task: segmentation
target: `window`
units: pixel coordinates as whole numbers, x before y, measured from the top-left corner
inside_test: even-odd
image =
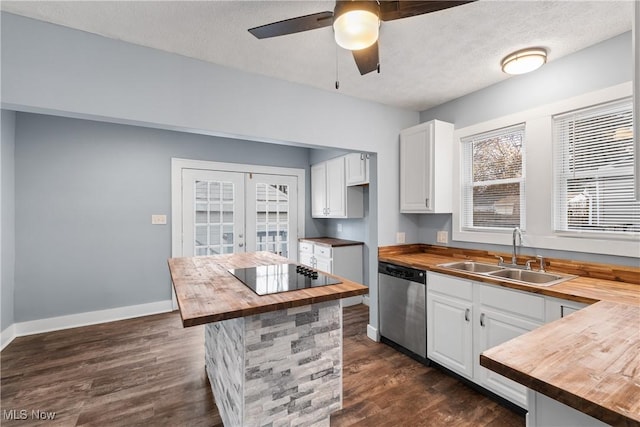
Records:
[[[461,220],[462,228],[468,230],[489,229],[512,229],[516,227],[525,228],[525,207],[524,124],[474,135],[462,139],[462,193]]]
[[[624,100],[582,109],[559,115],[553,117],[554,133],[554,213],[555,231],[580,233],[629,235],[640,233],[640,203],[634,200],[634,184],[633,167],[634,161],[632,100],[629,98]]]

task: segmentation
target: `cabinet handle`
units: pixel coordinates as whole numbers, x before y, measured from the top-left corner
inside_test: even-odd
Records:
[[[483,327],[485,327],[485,321],[484,323],[485,315],[483,312],[480,317],[480,325]]]
[[[425,201],[425,207],[429,207],[429,198],[426,198]]]
[[[360,159],[363,160],[365,159],[364,154],[365,153],[361,153],[360,155]]]
[[[470,321],[470,310],[468,307],[465,311],[465,321],[468,322]]]

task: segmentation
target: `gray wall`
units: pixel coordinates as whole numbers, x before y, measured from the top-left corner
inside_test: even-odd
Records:
[[[76,313],[171,299],[170,280],[166,262],[171,253],[170,224],[162,226],[150,225],[150,215],[156,213],[170,215],[170,161],[171,157],[299,168],[309,169],[309,149],[90,121],[18,112],[16,120],[15,168],[16,172],[16,254],[15,321],[19,322]]]
[[[2,102],[5,109],[43,113],[157,127],[252,140],[376,152],[380,160],[392,166],[380,171],[379,184],[386,194],[396,194],[399,183],[398,136],[400,130],[419,123],[419,113],[345,96],[331,87],[322,90],[224,67],[3,12],[2,17]],[[379,223],[379,244],[393,244],[396,231],[406,231],[408,235],[417,236],[416,225],[402,216],[397,209],[378,209],[382,219]]]
[[[419,113],[344,96],[330,87],[321,90],[217,65],[3,12],[1,18],[2,107],[11,110],[83,118],[244,139],[319,147],[377,152],[378,162],[387,166],[378,173],[378,188],[370,193],[371,212],[370,241],[375,246],[395,243],[396,231],[405,231],[408,239],[417,239],[417,223],[378,199],[377,194],[397,195],[399,184],[399,161],[398,138],[400,130],[419,123]],[[371,274],[371,301],[370,324],[377,327],[377,274]]]
[[[14,323],[14,285],[15,263],[15,180],[14,162],[15,144],[15,112],[2,110],[0,126],[1,131],[0,146],[0,171],[1,187],[0,191],[1,243],[1,257],[0,270],[1,274],[0,297],[1,304],[0,331],[3,331]]]
[[[438,119],[454,123],[456,128],[461,128],[539,106],[632,80],[632,40],[631,31],[547,64],[542,68],[533,73],[512,77],[505,81],[420,113],[422,122]],[[538,254],[553,257],[626,265],[638,266],[637,258],[541,249],[522,248],[522,253],[532,255]],[[446,229],[451,237],[452,223],[450,213],[441,215],[415,215],[418,220],[419,242],[436,244],[436,231]],[[452,241],[449,246],[468,248],[477,248],[510,252],[512,247],[496,245],[481,245],[474,243]]]

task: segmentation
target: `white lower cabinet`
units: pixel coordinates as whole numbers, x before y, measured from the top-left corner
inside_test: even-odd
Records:
[[[541,326],[545,320],[545,299],[537,295],[436,273],[427,272],[427,357],[521,407],[527,408],[527,388],[479,365],[479,356],[485,350],[500,344]]]
[[[301,240],[299,243],[299,259],[301,264],[311,267],[320,271],[339,276],[358,283],[363,283],[363,244],[356,244],[344,246],[333,246],[325,244],[315,243],[311,240]],[[341,301],[344,306],[352,305],[363,302],[361,296],[346,298]]]
[[[472,291],[472,282],[435,273],[427,272],[427,357],[436,362],[469,379],[473,379],[472,316],[473,312]]]
[[[586,414],[533,390],[528,390],[529,412],[527,413],[526,422],[527,427],[546,427],[550,426],[565,427],[605,427],[609,425]]]
[[[478,310],[478,318],[474,359],[475,367],[475,378],[477,383],[484,387],[524,408],[527,408],[527,388],[520,384],[481,366],[479,362],[480,354],[484,351],[524,334],[544,324],[545,316],[545,301],[543,297],[529,293],[512,290],[497,286],[477,283],[475,287]]]

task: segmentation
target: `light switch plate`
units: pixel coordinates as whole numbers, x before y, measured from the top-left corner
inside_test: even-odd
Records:
[[[441,243],[446,244],[448,243],[448,231],[444,230],[442,231],[438,231],[437,234],[437,243]]]
[[[405,232],[397,232],[396,235],[396,243],[399,244],[404,244],[405,242]]]
[[[159,214],[155,214],[151,216],[151,224],[154,225],[166,225],[167,223],[167,219],[166,215]]]

